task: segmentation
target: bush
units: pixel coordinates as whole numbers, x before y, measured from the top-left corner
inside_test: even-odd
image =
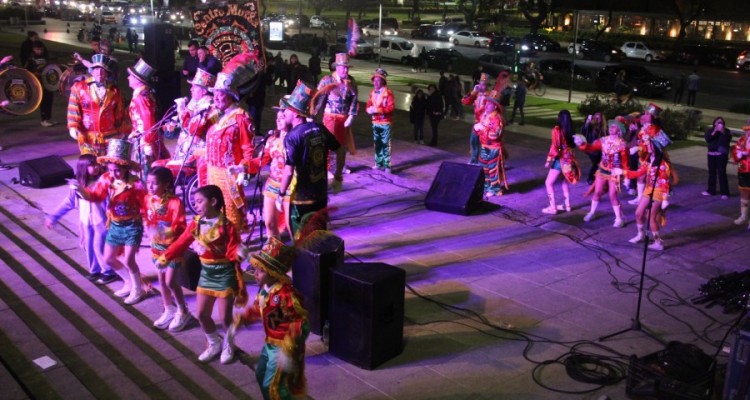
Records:
[[[613,100],[615,99],[607,95],[598,94],[594,94],[586,97],[586,98],[578,107],[579,115],[590,115],[600,111],[608,119],[612,119],[616,116],[629,114],[633,112],[641,112],[643,107],[638,100],[634,99],[631,101],[624,103],[619,103]]]
[[[698,129],[700,128],[700,112],[696,113],[691,113],[692,110],[685,111],[681,110],[675,110],[668,108],[662,112],[660,117],[663,131],[673,140],[683,140],[687,139],[691,130]]]

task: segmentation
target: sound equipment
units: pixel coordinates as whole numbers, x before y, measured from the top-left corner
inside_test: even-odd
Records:
[[[175,39],[172,25],[165,23],[152,23],[144,26],[144,60],[152,67],[158,71],[173,71],[175,68]]]
[[[179,98],[181,93],[180,88],[180,73],[173,70],[169,70],[165,71],[157,71],[154,75],[152,84],[155,94],[157,105],[157,121],[162,119],[164,115],[173,105],[175,99]]]
[[[22,185],[38,188],[45,188],[65,184],[67,179],[74,179],[74,170],[61,157],[53,155],[21,162],[18,167],[19,173],[19,180]]]
[[[176,269],[178,283],[182,287],[194,291],[196,290],[200,276],[200,272],[202,267],[199,257],[194,251],[189,250],[184,253],[180,267]]]
[[[303,298],[303,306],[308,312],[308,320],[312,332],[322,336],[326,322],[330,320],[331,294],[331,283],[333,270],[343,267],[344,255],[344,240],[326,231],[314,231],[302,244],[298,249],[299,254],[293,265],[293,285]]]
[[[725,382],[722,399],[729,400],[750,400],[750,320],[746,320],[737,333],[730,351],[730,359],[727,368]]]
[[[484,174],[481,166],[450,162],[443,162],[440,167],[425,198],[425,207],[430,210],[462,215],[468,215],[475,211],[481,202],[484,186]]]
[[[333,272],[331,317],[329,350],[331,354],[358,367],[371,370],[402,352],[404,308],[405,270],[382,263],[366,263],[352,264],[348,263]]]

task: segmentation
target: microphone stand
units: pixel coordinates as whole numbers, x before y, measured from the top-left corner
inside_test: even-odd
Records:
[[[258,195],[262,196],[263,182],[261,174],[262,164],[263,157],[265,153],[265,144],[272,135],[268,134],[260,141],[259,168],[255,178],[255,183],[249,206],[248,211],[252,212],[255,208]],[[261,208],[258,219],[253,213],[253,221],[250,230],[251,234],[246,238],[244,245],[249,246],[255,226],[253,225],[258,224],[259,239],[262,247],[264,242],[263,232],[264,228],[263,209]]]
[[[635,317],[632,320],[631,326],[622,330],[600,337],[599,340],[601,342],[630,331],[638,331],[655,340],[662,344],[667,345],[664,340],[656,336],[649,330],[645,329],[640,320],[645,273],[649,239],[648,234],[648,230],[644,228],[644,237],[645,235],[638,293],[638,298]],[[655,185],[659,168],[662,162],[663,155],[663,150],[657,152],[651,167],[656,166],[656,170],[647,208],[647,216],[646,223],[650,225],[652,209],[654,199]],[[648,174],[645,179],[648,180]]]

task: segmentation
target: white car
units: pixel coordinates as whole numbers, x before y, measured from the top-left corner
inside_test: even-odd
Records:
[[[473,31],[458,31],[449,36],[449,42],[450,42],[457,46],[459,45],[463,45],[479,47],[488,47],[490,43],[490,38],[482,36],[477,32]]]
[[[648,62],[653,60],[658,61],[665,59],[665,54],[660,51],[654,50],[648,47],[645,43],[641,42],[626,42],[620,49],[625,53],[626,57],[631,58],[635,58],[644,60]]]
[[[324,17],[317,15],[313,15],[310,19],[309,24],[310,28],[319,28],[326,29],[335,28],[336,24],[328,19]]]
[[[365,26],[361,28],[363,35],[368,36],[379,36],[379,25],[375,23],[371,24]],[[382,36],[394,36],[398,35],[397,30],[388,26],[382,26]]]
[[[406,39],[399,37],[390,37],[381,39],[379,53],[381,60],[388,60],[400,62],[403,64],[407,64],[412,60],[414,48],[414,43]]]

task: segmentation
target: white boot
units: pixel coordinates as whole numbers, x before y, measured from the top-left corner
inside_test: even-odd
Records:
[[[228,364],[232,362],[234,358],[234,341],[233,341],[235,329],[232,327],[228,328],[222,345],[222,349],[220,359],[221,364]]]
[[[169,326],[175,315],[176,306],[170,305],[165,307],[163,312],[159,318],[153,322],[153,326],[159,329],[167,329]]]
[[[130,273],[131,281],[131,290],[129,295],[124,301],[125,304],[130,305],[136,304],[145,298],[147,294],[143,287],[143,283],[139,273]]]
[[[624,227],[624,223],[622,217],[621,206],[619,205],[613,205],[613,209],[615,214],[615,220],[613,224],[613,227],[618,228]]]
[[[585,222],[589,222],[592,220],[596,210],[599,204],[599,201],[593,200],[591,202],[590,211],[584,216],[583,221]]]
[[[557,208],[558,211],[562,211],[571,212],[571,209],[570,200],[568,196],[564,196],[564,205],[558,205]]]
[[[645,183],[639,182],[637,182],[637,197],[627,202],[629,203],[627,204],[636,205],[639,203],[643,193],[645,187]]]
[[[661,251],[665,249],[664,248],[663,242],[659,235],[659,231],[652,231],[652,232],[654,239],[654,243],[648,246],[649,249],[657,251]]]
[[[554,193],[552,193],[548,192],[547,195],[549,203],[548,207],[545,208],[541,211],[545,214],[551,214],[553,215],[557,213],[557,208],[555,204],[555,197]]]
[[[206,336],[208,345],[204,352],[200,354],[198,358],[200,362],[206,362],[210,361],[221,353],[222,349],[222,341],[217,332],[207,333]]]
[[[737,225],[741,225],[747,222],[748,222],[748,206],[750,205],[750,201],[741,199],[740,202],[740,211],[741,213],[739,218],[733,221]]]
[[[634,244],[642,242],[645,238],[644,231],[644,226],[641,224],[637,224],[637,232],[636,236],[635,236],[629,240],[629,242]]]

